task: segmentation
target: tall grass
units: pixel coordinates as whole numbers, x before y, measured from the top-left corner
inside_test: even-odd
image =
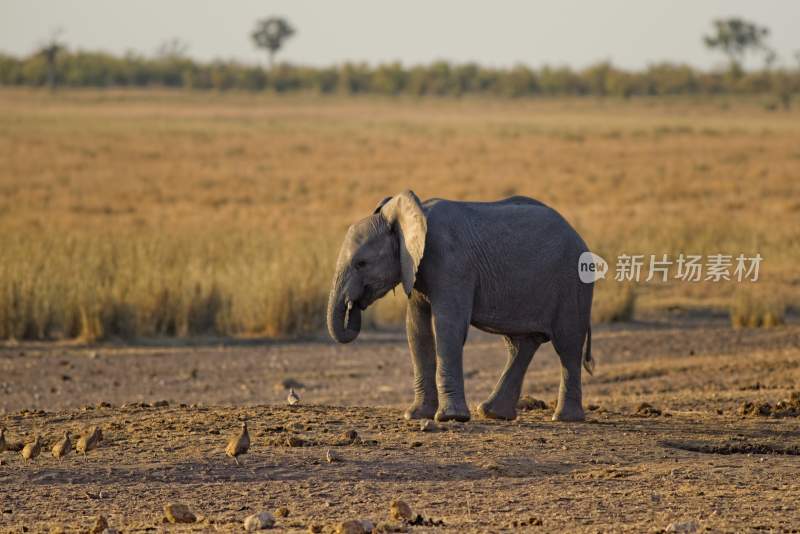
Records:
[[[0,338],[28,339],[79,338],[89,341],[119,337],[255,334],[278,337],[299,335],[319,330],[324,322],[324,310],[328,292],[326,256],[312,248],[290,250],[286,244],[254,236],[208,237],[201,241],[183,237],[106,235],[101,237],[59,237],[26,235],[25,239],[5,236],[0,241]]]
[[[348,224],[369,214],[380,199],[409,187],[424,199],[489,200],[517,194],[535,197],[561,211],[593,249],[612,263],[619,254],[761,254],[764,258],[760,282],[791,305],[800,302],[797,267],[800,262],[800,183],[795,179],[800,173],[800,112],[770,113],[748,99],[554,99],[526,100],[327,98],[154,91],[60,91],[55,93],[3,89],[0,98],[0,339],[105,338],[149,336],[235,335],[296,336],[322,329],[334,257]],[[653,282],[636,284],[635,292],[605,279],[596,285],[595,321],[624,320],[634,312],[669,302],[728,307],[740,283]],[[365,325],[381,328],[403,323],[405,297],[398,289],[365,313]]]
[[[729,313],[731,324],[734,328],[768,328],[778,326],[784,323],[787,307],[785,297],[773,288],[766,288],[760,287],[755,289],[751,288],[743,289],[736,292],[729,307]]]
[[[630,321],[634,316],[636,301],[636,293],[634,287],[630,284],[623,284],[617,283],[612,280],[598,281],[595,285],[592,309],[592,323],[609,323]]]

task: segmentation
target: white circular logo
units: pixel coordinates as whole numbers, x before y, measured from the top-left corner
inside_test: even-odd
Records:
[[[578,263],[578,272],[580,280],[584,283],[592,283],[599,279],[604,279],[608,269],[608,263],[599,255],[587,251],[580,255]]]

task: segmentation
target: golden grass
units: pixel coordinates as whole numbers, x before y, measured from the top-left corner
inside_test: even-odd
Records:
[[[729,313],[731,324],[734,328],[770,328],[784,324],[787,306],[783,295],[774,290],[765,290],[761,288],[755,290],[747,288],[736,292],[730,306]]]
[[[636,293],[634,287],[630,284],[608,284],[599,280],[595,287],[592,309],[592,323],[609,323],[630,321],[634,316],[636,301]]]
[[[531,195],[557,208],[581,233],[591,248],[611,261],[622,253],[762,253],[761,279],[791,302],[799,302],[797,278],[800,242],[800,112],[768,113],[755,100],[709,99],[604,100],[592,99],[517,100],[340,98],[144,91],[66,91],[51,95],[45,92],[2,90],[0,98],[0,338],[121,337],[209,334],[299,335],[321,328],[334,257],[347,225],[368,214],[381,198],[410,187],[422,198],[495,199],[515,194]],[[656,308],[678,299],[700,306],[730,302],[737,284],[672,282],[637,284],[636,308]],[[402,323],[403,298],[379,303],[367,322],[379,325]],[[604,279],[602,293],[613,296],[620,284]]]

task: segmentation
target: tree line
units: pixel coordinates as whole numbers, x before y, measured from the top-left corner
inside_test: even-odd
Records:
[[[230,61],[198,62],[179,55],[148,57],[129,54],[121,57],[102,52],[60,50],[55,58],[53,69],[48,68],[48,58],[42,53],[23,58],[0,54],[0,84],[7,86],[45,86],[50,83],[71,87],[174,87],[195,89],[269,91],[279,92],[312,91],[324,94],[436,95],[445,96],[476,95],[497,95],[509,97],[544,95],[586,95],[627,97],[640,95],[729,94],[733,93],[790,95],[800,91],[800,70],[767,68],[756,71],[731,70],[723,72],[702,71],[686,65],[667,63],[654,64],[641,71],[624,70],[605,61],[580,70],[563,67],[544,67],[536,69],[521,65],[510,68],[488,68],[473,64],[454,64],[443,62],[407,67],[397,63],[374,66],[358,63],[350,63],[329,67],[311,67],[280,63],[269,69]]]

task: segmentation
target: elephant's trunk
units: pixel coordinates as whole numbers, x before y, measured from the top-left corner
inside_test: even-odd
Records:
[[[336,341],[340,343],[347,343],[351,342],[357,338],[360,332],[361,326],[361,309],[348,294],[342,275],[337,275],[329,296],[327,311],[327,324],[330,335]]]

